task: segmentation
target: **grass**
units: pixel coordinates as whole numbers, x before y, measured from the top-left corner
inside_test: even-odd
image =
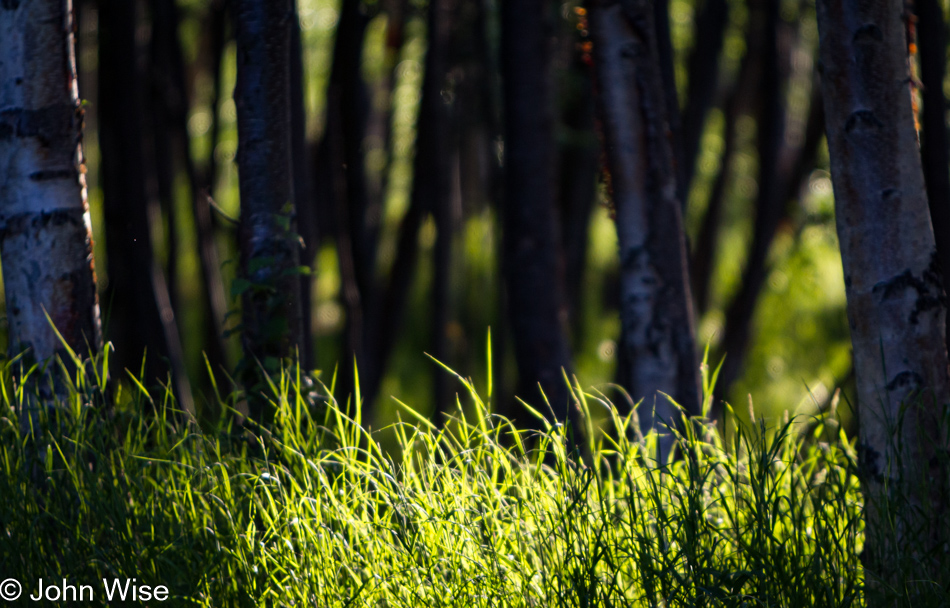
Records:
[[[398,450],[384,452],[377,437],[333,400],[325,386],[315,392],[300,375],[283,374],[271,389],[278,413],[272,429],[227,426],[212,432],[178,421],[170,394],[150,394],[134,382],[111,394],[98,359],[70,378],[62,412],[42,418],[33,435],[21,431],[14,405],[28,400],[25,388],[13,389],[10,363],[5,367],[0,415],[0,578],[21,580],[26,597],[39,580],[92,585],[96,597],[83,605],[107,606],[101,579],[135,578],[138,584],[167,586],[173,606],[785,606],[863,606],[863,573],[858,557],[863,541],[862,505],[852,446],[824,417],[774,428],[744,427],[728,417],[729,440],[703,419],[689,420],[678,433],[680,458],[656,463],[656,436],[637,437],[633,421],[601,393],[572,385],[585,427],[573,452],[567,452],[566,427],[545,423],[545,432],[524,432],[490,411],[490,388],[484,398],[463,378],[456,414],[439,427],[400,402],[401,420],[390,429],[398,439]],[[120,405],[111,410],[101,407],[108,397]],[[217,399],[232,408],[237,396]]]

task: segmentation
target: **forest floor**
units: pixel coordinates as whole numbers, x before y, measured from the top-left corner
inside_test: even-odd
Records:
[[[520,430],[491,411],[490,388],[484,397],[461,376],[461,398],[455,414],[439,426],[400,402],[400,422],[385,430],[397,438],[398,449],[383,449],[378,437],[329,397],[331,390],[306,391],[299,375],[284,374],[272,387],[277,416],[269,431],[248,422],[207,431],[182,421],[170,394],[150,395],[132,384],[108,395],[92,362],[70,382],[65,408],[39,417],[32,434],[20,429],[14,405],[31,402],[23,389],[15,390],[7,369],[0,418],[0,595],[9,602],[15,592],[51,605],[82,593],[83,605],[108,606],[125,593],[143,605],[262,606],[864,606],[864,573],[859,558],[865,535],[854,448],[830,412],[768,428],[760,423],[749,428],[728,414],[724,426],[693,418],[679,427],[675,455],[657,461],[657,434],[642,438],[632,431],[636,422],[599,393],[572,386],[585,428],[576,434],[537,415],[543,430]],[[902,590],[901,605],[948,605],[939,584],[918,584]],[[109,412],[100,406],[107,396],[119,404]],[[240,395],[231,395],[219,405],[233,408]],[[570,448],[569,435],[583,437]]]

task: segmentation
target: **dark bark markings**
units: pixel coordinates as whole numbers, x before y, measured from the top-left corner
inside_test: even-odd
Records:
[[[909,580],[942,580],[938,557],[948,542],[946,520],[946,476],[937,457],[947,449],[946,438],[937,436],[943,409],[950,399],[944,307],[927,304],[941,285],[932,268],[935,249],[908,85],[907,47],[900,0],[872,3],[849,0],[821,0],[817,3],[828,141],[854,356],[859,404],[862,483],[867,501],[867,537],[864,552],[869,602],[882,605],[889,585],[901,585],[902,593],[916,593]],[[887,510],[881,500],[898,492],[908,503],[897,511]],[[921,281],[929,282],[934,289],[920,290]]]
[[[659,392],[668,394],[690,414],[700,413],[698,363],[695,355],[692,312],[680,204],[677,198],[672,151],[666,132],[666,118],[653,17],[647,2],[605,2],[592,2],[591,21],[600,112],[620,247],[621,277],[622,360],[627,367],[621,373],[634,400],[643,399],[639,415],[644,431],[658,425],[660,420],[675,425],[679,415]],[[670,438],[663,442],[663,453],[668,453]]]

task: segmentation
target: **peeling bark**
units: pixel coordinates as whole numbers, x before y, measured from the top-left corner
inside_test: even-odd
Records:
[[[950,397],[945,330],[945,293],[935,265],[935,244],[929,213],[908,84],[907,51],[901,1],[820,0],[817,4],[828,142],[853,347],[859,410],[860,464],[867,505],[867,539],[864,552],[869,605],[884,605],[887,585],[900,583],[912,598],[926,587],[911,580],[945,581],[947,572],[938,570],[950,535],[946,522],[946,436],[940,436],[942,414]],[[895,507],[893,497],[906,501]]]
[[[266,422],[271,414],[267,401],[259,392],[265,388],[260,378],[261,364],[268,373],[274,371],[279,362],[294,355],[301,336],[300,283],[296,269],[299,263],[299,242],[294,236],[295,225],[290,126],[290,46],[293,11],[291,0],[283,0],[263,3],[252,0],[239,0],[234,3],[238,57],[238,79],[234,94],[238,119],[239,149],[238,157],[241,212],[239,235],[241,276],[248,282],[242,294],[242,338],[245,356],[243,371],[250,412],[253,418]]]
[[[591,3],[590,22],[597,82],[598,102],[620,248],[621,282],[622,359],[627,367],[620,372],[633,399],[641,401],[639,417],[644,430],[657,427],[660,422],[675,424],[680,416],[662,393],[669,395],[690,414],[700,413],[698,365],[695,352],[692,308],[680,203],[677,198],[672,148],[669,139],[653,12],[647,0],[599,0]],[[660,444],[666,455],[672,442],[668,435]]]
[[[76,80],[73,10],[71,0],[35,0],[4,4],[0,9],[0,216],[0,246],[9,332],[8,352],[12,357],[27,350],[27,361],[43,364],[58,354],[68,363],[66,345],[82,357],[99,352],[102,342],[92,247],[92,238],[81,147],[83,116]],[[60,341],[47,319],[47,314],[66,343]]]

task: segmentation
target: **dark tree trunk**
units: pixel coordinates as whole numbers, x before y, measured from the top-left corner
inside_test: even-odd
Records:
[[[145,356],[144,381],[148,384],[165,381],[170,366],[165,362],[179,360],[181,349],[164,275],[154,259],[149,223],[160,211],[149,211],[150,202],[146,188],[149,178],[144,147],[146,132],[142,115],[144,89],[136,36],[139,21],[135,2],[102,0],[99,13],[99,117],[106,241],[108,247],[107,338],[116,345],[115,363],[121,369],[127,369],[138,377]],[[188,399],[182,392],[185,379],[180,377],[176,384],[179,399]]]
[[[216,375],[227,368],[226,351],[223,336],[226,301],[209,208],[206,199],[202,194],[197,169],[192,155],[187,127],[189,104],[184,61],[179,33],[179,14],[174,0],[152,0],[153,34],[153,53],[152,96],[156,114],[155,129],[157,161],[165,168],[159,175],[159,193],[170,212],[174,207],[173,193],[174,175],[183,168],[187,179],[196,232],[196,242],[203,286],[201,291],[205,333],[203,337],[205,350],[212,370]],[[169,213],[170,236],[177,234],[173,214]],[[175,257],[175,240],[169,239],[170,260]],[[175,283],[175,275],[169,270],[168,279],[170,287]]]
[[[732,180],[732,167],[735,154],[736,140],[735,126],[739,111],[741,84],[741,74],[740,79],[724,104],[725,108],[723,140],[723,148],[720,160],[720,166],[708,198],[707,206],[701,227],[693,247],[690,267],[697,318],[701,317],[709,307],[710,290],[715,264],[715,256],[718,249],[721,222],[728,188]]]
[[[678,174],[687,195],[694,175],[700,142],[704,131],[708,112],[716,96],[719,80],[719,68],[726,27],[729,21],[729,3],[725,0],[705,0],[694,27],[694,45],[689,57],[688,70],[689,77],[686,102],[682,118],[682,146],[683,152],[680,162]]]
[[[338,117],[341,121],[342,157],[333,160],[342,165],[345,176],[346,195],[345,202],[357,283],[364,308],[369,304],[375,279],[377,234],[378,230],[379,210],[371,208],[367,188],[364,155],[364,142],[369,109],[366,87],[362,77],[363,48],[366,28],[369,20],[362,10],[360,0],[343,0],[330,79],[330,89],[339,95]]]
[[[765,125],[770,116],[781,123],[769,129],[760,127],[760,174],[753,238],[739,290],[727,309],[724,333],[720,348],[726,357],[719,375],[717,394],[725,395],[742,373],[746,355],[753,336],[753,320],[758,301],[771,269],[768,263],[768,255],[779,227],[789,217],[793,202],[798,200],[802,184],[814,167],[824,133],[824,116],[819,85],[815,78],[802,144],[796,147],[784,145],[784,110],[776,112],[776,105],[781,104],[782,88],[780,81],[774,81],[767,73],[783,74],[788,64],[788,52],[777,53],[773,50],[765,50],[763,104],[759,117],[759,125]],[[778,45],[778,14],[775,10],[769,17],[771,34],[765,36],[766,44],[778,51]]]
[[[943,89],[946,67],[947,39],[945,18],[940,3],[936,0],[914,0],[919,18],[917,23],[923,102],[921,149],[924,175],[938,258],[945,292],[950,293],[950,142],[946,124],[947,104]]]
[[[299,243],[295,237],[294,197],[292,181],[292,162],[290,94],[290,47],[293,6],[291,0],[275,0],[264,3],[253,0],[237,0],[234,5],[238,59],[238,77],[235,93],[238,120],[239,150],[238,157],[241,212],[239,235],[241,277],[248,282],[243,285],[242,305],[244,360],[242,373],[248,393],[249,410],[252,417],[266,422],[272,414],[263,395],[262,371],[274,372],[283,360],[293,356],[301,335],[299,263]]]
[[[666,110],[666,121],[671,150],[677,198],[684,210],[688,193],[685,177],[682,173],[684,151],[683,146],[681,114],[675,79],[675,65],[669,19],[669,0],[652,0],[656,45]]]
[[[447,278],[451,225],[446,214],[449,208],[451,158],[448,143],[449,125],[448,110],[442,96],[446,81],[451,6],[448,0],[431,0],[429,10],[429,46],[427,50],[419,113],[413,184],[409,207],[400,226],[396,255],[385,290],[368,326],[368,337],[372,337],[372,347],[366,355],[365,396],[367,408],[376,397],[388,359],[394,346],[418,261],[418,233],[425,215],[432,212],[438,229],[435,250],[435,269],[432,318],[433,356],[437,358],[445,354],[444,342]],[[445,385],[436,380],[436,394],[445,393]],[[436,412],[441,406],[437,399]]]
[[[342,361],[344,371],[339,378],[338,393],[342,395],[354,394],[354,379],[349,367],[355,361],[362,370],[367,339],[366,325],[373,301],[376,261],[376,217],[371,217],[365,174],[363,145],[368,117],[368,98],[361,71],[365,33],[369,18],[362,11],[360,0],[343,0],[337,29],[333,60],[327,94],[327,126],[317,159],[328,178],[328,192],[333,200],[335,235],[340,265],[343,299],[346,315]]]
[[[431,341],[432,357],[449,365],[447,332],[450,318],[450,285],[452,265],[452,245],[454,233],[452,190],[452,178],[453,166],[457,167],[457,144],[448,103],[443,99],[442,92],[448,86],[449,49],[457,0],[429,0],[429,46],[426,59],[426,72],[420,116],[419,136],[423,135],[421,121],[429,122],[429,144],[421,157],[422,149],[417,149],[415,180],[424,180],[420,187],[428,192],[424,195],[436,226],[437,234],[433,250],[434,272],[431,301],[432,336]],[[433,385],[434,413],[436,421],[441,424],[444,415],[450,408],[449,376],[441,369],[435,369]]]
[[[732,167],[736,144],[735,125],[740,116],[748,111],[756,98],[758,75],[762,68],[761,37],[754,24],[750,23],[746,34],[748,50],[742,60],[736,79],[724,101],[724,144],[719,171],[708,199],[706,212],[696,241],[692,249],[691,274],[694,297],[697,304],[697,319],[705,312],[709,304],[710,288],[720,233],[720,224],[727,194],[732,182]],[[685,120],[691,125],[699,121],[692,117],[697,113],[688,100]],[[691,159],[687,141],[687,160]],[[688,131],[685,137],[689,138],[692,131]]]
[[[213,197],[218,175],[217,161],[215,153],[220,135],[220,117],[218,112],[221,96],[222,64],[227,38],[228,13],[230,9],[230,0],[212,0],[209,18],[210,24],[210,42],[212,85],[213,94],[211,102],[211,121],[209,137],[211,144],[207,167],[204,176],[204,186],[209,196]],[[200,201],[206,205],[207,201]]]
[[[726,355],[719,378],[718,390],[726,390],[740,373],[751,332],[751,321],[761,288],[767,276],[767,257],[776,231],[788,205],[779,187],[779,161],[785,134],[785,116],[783,85],[788,47],[782,44],[778,3],[766,0],[761,6],[765,24],[763,29],[762,68],[758,78],[759,104],[757,115],[758,187],[755,203],[753,235],[740,288],[727,310],[723,340],[720,346]]]
[[[593,90],[590,68],[576,49],[577,41],[575,32],[571,32],[566,43],[570,43],[572,61],[561,96],[564,101],[562,118],[565,135],[559,150],[559,171],[558,198],[561,221],[561,237],[564,259],[565,292],[568,317],[575,348],[580,347],[580,339],[583,334],[582,296],[584,292],[584,278],[589,238],[590,221],[597,192],[596,187],[597,176],[600,169],[600,147],[594,127],[594,111]]]
[[[621,375],[632,398],[642,401],[638,412],[643,431],[678,422],[679,414],[661,392],[670,396],[689,414],[700,413],[698,363],[695,352],[691,301],[680,203],[676,197],[673,153],[666,125],[667,104],[665,100],[654,15],[647,1],[623,2],[604,0],[591,3],[590,29],[593,40],[599,107],[620,248],[621,270],[621,361],[627,364]],[[668,455],[672,441],[669,433],[660,441],[661,459]]]
[[[817,4],[823,91],[836,214],[853,347],[859,418],[858,462],[865,499],[866,537],[863,555],[868,606],[896,605],[893,588],[912,605],[928,605],[926,594],[934,581],[947,581],[946,548],[950,534],[947,524],[946,405],[950,400],[945,324],[945,294],[939,272],[910,96],[903,1],[891,0],[869,3],[858,0],[819,0]]]
[[[312,188],[311,165],[306,137],[305,90],[306,84],[299,17],[295,0],[294,13],[291,21],[290,84],[291,141],[293,165],[293,181],[295,205],[298,216],[298,231],[303,242],[302,263],[313,270],[318,248],[316,218]],[[312,290],[314,274],[301,274],[300,281],[302,330],[300,355],[302,367],[308,370],[314,366],[314,342],[312,312]]]
[[[551,5],[543,0],[506,0],[501,7],[501,51],[505,136],[504,160],[505,190],[503,209],[503,263],[509,316],[519,374],[519,393],[529,403],[546,411],[539,386],[559,420],[566,420],[569,410],[569,393],[561,372],[571,368],[571,358],[565,333],[560,278],[558,273],[555,216],[555,158],[552,86],[549,70]]]

